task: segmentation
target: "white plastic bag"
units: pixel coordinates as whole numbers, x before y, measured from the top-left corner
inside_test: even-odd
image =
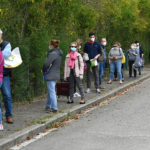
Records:
[[[5,58],[4,65],[5,68],[13,68],[17,67],[22,64],[22,60],[21,55],[19,49],[19,47],[16,47],[13,51],[12,49],[11,55],[9,57]]]
[[[84,61],[88,61],[89,59],[89,57],[87,53],[84,53],[83,58]]]

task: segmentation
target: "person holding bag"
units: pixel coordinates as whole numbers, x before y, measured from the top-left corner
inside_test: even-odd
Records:
[[[115,42],[113,45],[113,47],[110,51],[108,56],[110,64],[110,81],[109,79],[108,84],[111,84],[112,82],[115,70],[116,68],[117,70],[117,72],[119,76],[120,84],[122,84],[122,75],[121,70],[122,64],[121,60],[122,60],[124,54],[123,53],[121,47],[120,49],[120,44],[119,42]]]
[[[85,100],[84,91],[81,80],[83,79],[84,67],[83,59],[80,53],[77,52],[77,44],[76,42],[72,42],[70,45],[69,49],[70,49],[69,55],[68,53],[65,60],[64,76],[64,80],[67,80],[68,78],[70,90],[70,98],[68,102],[66,103],[70,104],[74,102],[73,99],[74,89],[74,85],[75,81],[74,83],[75,80],[77,85],[78,86],[81,97],[80,105],[81,104],[85,104]]]
[[[60,41],[58,40],[51,40],[49,46],[49,50],[50,50],[48,54],[47,58],[44,64],[43,63],[43,67],[42,71],[45,77],[45,79],[47,83],[48,93],[46,105],[46,112],[49,113],[56,113],[58,109],[57,105],[57,101],[55,89],[56,82],[60,79],[60,66],[63,52],[59,49],[59,45]]]

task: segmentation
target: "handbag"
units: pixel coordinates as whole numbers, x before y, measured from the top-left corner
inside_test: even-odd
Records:
[[[125,64],[126,60],[125,55],[123,53],[123,57],[121,61],[122,64]]]
[[[22,60],[21,55],[19,49],[19,47],[16,47],[11,53],[9,57],[6,58],[4,62],[4,67],[7,68],[15,68],[22,64],[23,61]]]

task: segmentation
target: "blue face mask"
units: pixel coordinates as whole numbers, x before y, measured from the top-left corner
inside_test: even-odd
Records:
[[[76,50],[76,48],[75,47],[71,47],[71,51],[75,52]]]

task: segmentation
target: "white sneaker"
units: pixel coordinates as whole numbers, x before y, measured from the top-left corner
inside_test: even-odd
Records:
[[[77,97],[75,92],[73,95],[74,98]]]
[[[5,129],[3,128],[3,124],[0,124],[0,130],[1,130]]]
[[[87,88],[86,93],[90,93],[91,89],[90,91],[90,88]]]
[[[101,92],[101,90],[100,89],[96,89],[96,92],[100,94]]]
[[[81,95],[80,94],[76,92],[76,94],[75,92],[76,97],[81,97]]]

